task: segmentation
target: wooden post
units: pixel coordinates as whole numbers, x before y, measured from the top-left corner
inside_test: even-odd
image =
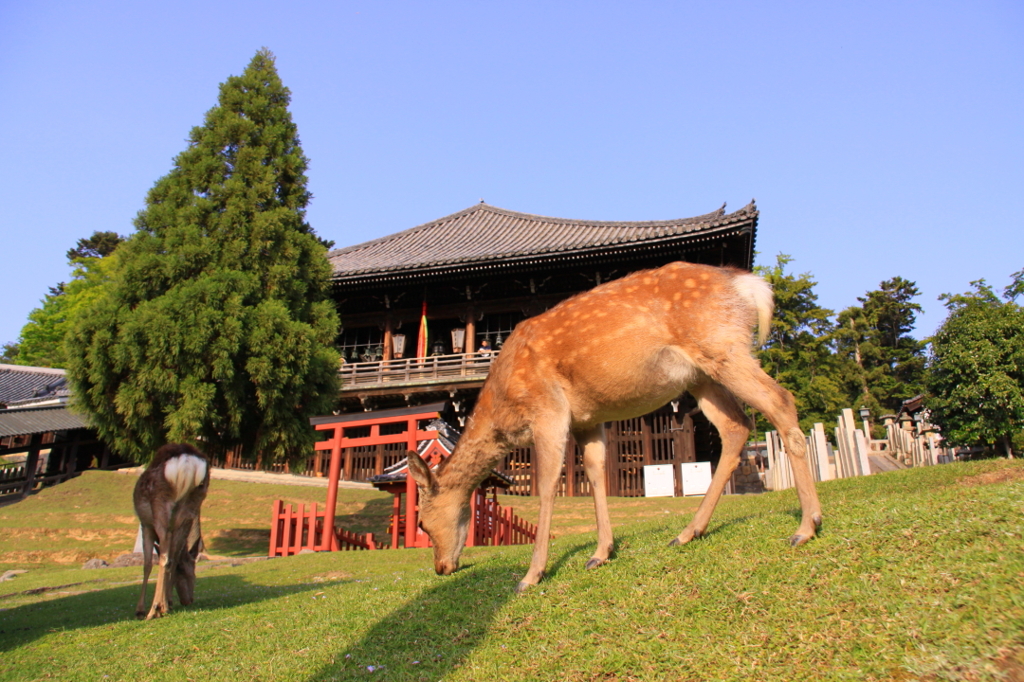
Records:
[[[26,479],[22,491],[22,498],[26,497],[31,493],[35,483],[37,469],[39,462],[39,456],[42,444],[42,433],[36,433],[31,435],[30,448],[27,455],[25,469]]]
[[[269,557],[277,556],[280,538],[280,521],[283,504],[281,500],[276,500],[273,507],[272,514],[270,544],[268,554]],[[141,537],[141,525],[140,527],[140,539]]]
[[[385,320],[385,326],[383,340],[383,354],[382,358],[384,362],[391,360],[393,357],[393,336],[392,321],[390,315],[388,315]]]
[[[392,518],[391,548],[396,550],[399,546],[399,540],[402,536],[402,529],[400,524],[401,518],[401,503],[402,493],[394,495],[393,501]]]
[[[472,309],[467,313],[466,324],[466,338],[464,351],[467,353],[472,353],[476,351],[475,342],[475,323],[476,321],[474,313]]]
[[[576,487],[575,483],[576,475],[576,445],[574,437],[570,434],[566,442],[564,458],[564,467],[566,483],[565,492],[565,497],[576,497]]]
[[[342,440],[343,428],[340,424],[335,426],[334,436],[331,442],[331,458],[329,472],[328,491],[326,503],[324,523],[324,532],[332,546],[335,535],[335,524],[337,493],[341,470]],[[329,545],[326,549],[331,549]]]
[[[643,452],[643,465],[649,465],[654,464],[653,455],[653,441],[651,423],[652,415],[645,415],[640,418],[641,428],[641,445]]]

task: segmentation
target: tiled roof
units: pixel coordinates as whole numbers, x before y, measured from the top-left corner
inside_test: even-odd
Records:
[[[0,406],[28,400],[39,399],[49,397],[58,397],[59,393],[67,394],[65,370],[59,369],[0,364]]]
[[[725,207],[701,216],[676,220],[635,222],[603,222],[544,217],[501,209],[481,202],[462,211],[411,229],[364,243],[332,251],[328,254],[335,280],[345,280],[398,271],[422,271],[459,265],[536,258],[548,255],[587,252],[618,246],[638,245],[679,239],[687,235],[696,236],[756,224],[758,212],[754,203],[730,214],[725,214]]]
[[[72,413],[62,406],[26,408],[0,410],[0,437],[31,434],[74,429],[86,428],[87,425],[81,416]]]

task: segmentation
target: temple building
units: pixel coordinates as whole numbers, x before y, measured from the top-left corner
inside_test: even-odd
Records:
[[[334,292],[343,326],[339,341],[342,352],[341,411],[348,413],[404,408],[445,401],[444,418],[457,429],[465,423],[492,362],[517,324],[573,295],[638,270],[658,267],[677,260],[752,268],[758,212],[754,202],[730,214],[724,208],[696,217],[665,221],[609,222],[552,218],[510,211],[482,203],[406,231],[329,252]],[[694,398],[685,393],[668,405],[644,417],[608,424],[608,490],[610,495],[643,495],[643,465],[718,460],[718,433],[695,408]],[[352,480],[368,480],[405,456],[403,446],[346,452],[346,471]],[[533,483],[530,448],[522,448],[510,453],[501,472],[514,481],[510,493],[531,494]],[[590,493],[579,450],[571,442],[559,494],[578,495]],[[320,471],[322,456],[313,464]]]

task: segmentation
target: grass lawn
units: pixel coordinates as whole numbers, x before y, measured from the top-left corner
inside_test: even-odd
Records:
[[[594,547],[592,508],[587,499],[559,499],[548,579],[520,598],[511,591],[529,564],[530,547],[467,549],[462,569],[446,579],[433,574],[429,550],[326,553],[268,560],[245,560],[266,553],[271,501],[323,502],[325,490],[215,481],[202,513],[210,552],[228,558],[200,564],[195,604],[149,624],[132,618],[141,568],[81,570],[81,561],[94,556],[111,559],[131,548],[136,527],[129,500],[135,477],[95,471],[0,511],[0,568],[29,568],[28,572],[0,584],[0,680],[589,680],[1024,680],[1024,463],[987,461],[926,468],[820,484],[826,526],[818,539],[794,550],[786,542],[799,520],[794,491],[723,499],[706,537],[683,547],[668,548],[696,505],[695,499],[612,499],[618,551],[614,561],[592,572],[582,568]],[[391,500],[378,492],[341,490],[339,522],[351,530],[383,532]],[[535,499],[505,498],[523,517],[536,521]]]

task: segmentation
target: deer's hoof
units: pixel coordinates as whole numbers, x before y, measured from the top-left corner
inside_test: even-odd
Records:
[[[596,568],[600,566],[606,561],[595,557],[590,559],[585,565],[585,570],[591,570]]]
[[[680,535],[672,540],[669,544],[670,547],[686,544],[692,540],[701,538],[704,532],[695,530],[685,529]]]
[[[790,539],[790,543],[791,547],[796,547],[805,543],[809,540],[812,536],[799,533],[793,535]]]
[[[533,585],[524,581],[520,581],[517,585],[515,589],[515,594],[519,595],[523,594],[533,587]]]

